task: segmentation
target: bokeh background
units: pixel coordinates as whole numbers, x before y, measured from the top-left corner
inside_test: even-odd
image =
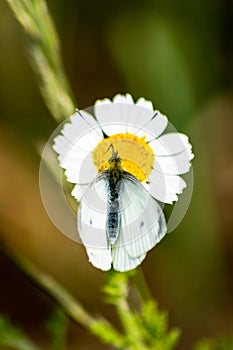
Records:
[[[143,0],[126,1],[88,0],[84,1],[59,0],[48,3],[61,39],[64,66],[79,108],[91,106],[97,98],[112,97],[117,93],[130,92],[136,99],[142,96],[152,100],[157,109],[168,115],[171,122],[178,130],[189,134],[195,152],[194,169],[195,180],[192,202],[182,224],[149,253],[143,265],[143,270],[152,293],[162,309],[168,309],[170,324],[183,329],[178,349],[190,349],[199,338],[226,334],[233,331],[233,214],[233,137],[233,68],[233,3],[229,0],[204,0],[176,1]],[[109,318],[114,318],[109,308],[103,305],[101,287],[105,274],[95,269],[88,263],[84,248],[65,237],[50,222],[41,203],[38,180],[39,158],[36,149],[37,145],[47,139],[56,126],[40,95],[34,73],[28,62],[27,42],[24,34],[5,1],[0,0],[0,232],[1,241],[6,245],[15,247],[44,270],[52,274],[60,282],[92,312],[97,315],[104,312]],[[48,336],[44,324],[55,304],[43,293],[32,284],[2,251],[0,257],[0,313],[6,315],[44,348],[48,348]],[[71,323],[68,338],[68,349],[108,349],[79,327]]]

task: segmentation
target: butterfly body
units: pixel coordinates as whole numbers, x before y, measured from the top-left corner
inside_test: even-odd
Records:
[[[121,159],[116,152],[113,151],[113,155],[109,160],[109,167],[106,171],[102,173],[102,176],[106,177],[107,205],[107,214],[106,231],[110,244],[113,245],[117,239],[120,231],[121,217],[120,213],[122,188],[122,177],[124,172],[121,163]]]

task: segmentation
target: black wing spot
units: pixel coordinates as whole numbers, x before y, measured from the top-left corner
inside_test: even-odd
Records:
[[[144,222],[142,220],[140,223],[140,229],[144,226]]]
[[[158,221],[159,226],[158,235],[159,239],[160,238],[163,231],[163,222],[161,214]]]
[[[93,224],[92,219],[91,217],[89,222],[91,226]]]

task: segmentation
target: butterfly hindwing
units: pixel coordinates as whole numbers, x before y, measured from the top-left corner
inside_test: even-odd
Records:
[[[122,271],[128,270],[138,266],[145,257],[147,251],[151,249],[162,239],[166,232],[166,222],[161,208],[154,198],[150,196],[146,189],[141,185],[135,177],[128,173],[124,173],[122,181],[124,186],[121,201],[121,231],[118,239],[113,249],[113,265],[115,269]]]

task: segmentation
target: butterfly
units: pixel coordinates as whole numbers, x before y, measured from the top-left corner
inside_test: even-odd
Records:
[[[121,162],[123,162],[111,144],[112,151],[112,155],[108,160],[108,168],[97,175],[95,179],[89,186],[81,199],[78,211],[78,229],[80,237],[86,249],[89,260],[95,267],[105,271],[111,269],[112,265],[115,270],[123,272],[131,270],[139,266],[146,256],[146,253],[151,249],[163,238],[166,233],[166,221],[162,210],[158,202],[154,199],[140,182],[131,174],[123,169]]]

